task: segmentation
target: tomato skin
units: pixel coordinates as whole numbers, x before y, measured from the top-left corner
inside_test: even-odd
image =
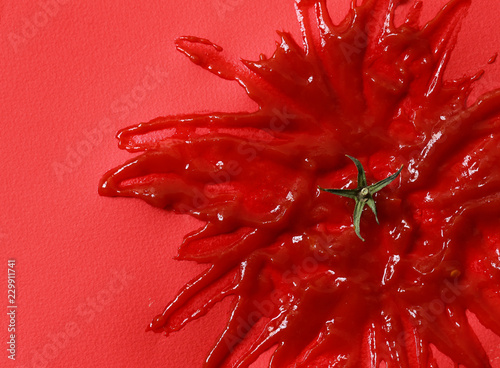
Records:
[[[206,367],[236,366],[247,367],[269,348],[278,344],[272,367],[323,366],[343,360],[347,367],[359,367],[362,344],[367,334],[375,361],[398,367],[427,366],[432,362],[431,344],[460,364],[470,368],[491,367],[488,357],[466,319],[466,311],[473,311],[483,324],[500,336],[500,309],[496,301],[499,281],[498,218],[500,207],[499,133],[500,91],[489,92],[469,107],[466,101],[476,76],[446,82],[442,77],[457,35],[453,30],[466,13],[466,1],[453,1],[425,27],[418,26],[418,3],[400,28],[393,24],[393,13],[376,6],[383,1],[367,1],[351,10],[342,25],[332,25],[324,1],[296,1],[306,46],[300,46],[287,33],[281,33],[281,43],[272,57],[236,66],[221,57],[221,48],[203,39],[187,36],[176,41],[177,48],[200,66],[224,78],[238,81],[261,108],[254,113],[193,115],[161,118],[123,130],[118,134],[120,148],[142,154],[105,174],[100,184],[100,195],[142,198],[153,206],[191,215],[207,223],[205,227],[185,238],[177,258],[207,264],[207,271],[189,283],[149,326],[154,332],[175,332],[229,295],[234,297],[233,313],[227,327],[207,361]],[[375,195],[380,226],[371,212],[362,213],[361,226],[365,244],[356,235],[352,226],[353,202],[321,191],[317,188],[355,188],[357,172],[345,155],[357,157],[365,168],[369,184],[380,181],[404,165],[402,176]],[[375,20],[384,31],[381,35],[369,28]]]

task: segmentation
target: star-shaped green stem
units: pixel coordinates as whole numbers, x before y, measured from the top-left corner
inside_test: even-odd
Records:
[[[358,174],[358,185],[356,189],[326,189],[319,187],[320,190],[335,194],[341,196],[353,199],[355,200],[355,205],[353,219],[355,232],[361,240],[365,241],[360,234],[360,219],[365,205],[368,205],[374,213],[377,223],[379,224],[375,202],[372,196],[376,193],[396,179],[400,174],[403,168],[403,166],[394,174],[383,180],[368,186],[366,180],[365,172],[361,163],[356,158],[346,155],[348,157],[353,161],[357,168]]]

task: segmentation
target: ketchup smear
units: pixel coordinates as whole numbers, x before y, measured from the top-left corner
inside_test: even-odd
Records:
[[[261,56],[259,61],[232,62],[223,56],[222,48],[204,39],[183,36],[176,41],[177,49],[205,69],[225,79],[237,81],[261,108],[252,112],[163,117],[119,131],[119,148],[143,153],[103,176],[99,191],[101,195],[141,198],[153,206],[192,216],[207,223],[205,227],[185,237],[177,258],[207,264],[207,270],[184,286],[173,301],[150,324],[149,331],[171,333],[202,316],[225,297],[233,297],[231,318],[207,359],[204,367],[249,367],[265,350],[274,349],[270,367],[360,367],[368,358],[374,368],[384,361],[388,367],[437,367],[430,345],[467,368],[492,367],[487,355],[468,321],[466,311],[474,314],[482,324],[500,336],[500,235],[498,219],[500,212],[500,89],[485,94],[472,104],[466,103],[472,86],[484,72],[457,80],[444,80],[444,74],[470,1],[452,0],[426,25],[419,24],[423,3],[416,0],[400,26],[393,21],[399,1],[365,0],[361,6],[354,1],[346,18],[338,26],[332,23],[324,0],[296,0],[296,8],[304,38],[301,46],[287,33],[279,33],[281,41],[272,57]],[[325,188],[356,188],[356,168],[345,155],[356,157],[365,168],[368,185],[384,179],[405,165],[400,177],[375,195],[380,226],[370,210],[363,211],[360,230],[365,242],[356,236],[352,223],[354,201],[319,190],[318,186]]]

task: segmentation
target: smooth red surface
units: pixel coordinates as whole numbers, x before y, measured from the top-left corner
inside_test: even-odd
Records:
[[[111,1],[103,5],[90,5],[69,1],[48,17],[46,25],[39,18],[36,34],[14,48],[8,37],[13,31],[21,36],[24,19],[33,19],[41,9],[36,3],[4,2],[0,20],[1,50],[0,90],[2,127],[0,151],[3,161],[0,223],[2,262],[12,257],[17,259],[19,309],[16,365],[0,355],[2,366],[95,367],[198,367],[224,325],[228,304],[218,307],[207,316],[166,339],[160,335],[144,332],[144,327],[185,282],[199,272],[202,268],[172,260],[182,236],[197,225],[193,220],[164,213],[137,201],[98,198],[96,185],[102,172],[129,157],[115,148],[114,132],[126,126],[161,115],[219,110],[235,111],[256,109],[240,89],[230,82],[222,81],[191,64],[174,49],[173,40],[180,35],[194,35],[209,38],[235,55],[254,60],[262,52],[269,54],[274,50],[275,29],[288,30],[298,36],[292,1],[268,2],[242,1],[200,3],[189,1],[183,4],[141,5]],[[449,75],[458,76],[484,66],[499,44],[496,11],[487,0],[473,1],[457,50]],[[127,109],[122,101],[144,83],[149,67],[158,68],[156,85]],[[478,85],[478,90],[484,91],[500,86],[498,64],[486,66],[487,74]],[[62,334],[68,326],[77,327],[78,335],[58,340],[59,345],[48,354],[53,336]],[[113,282],[114,271],[122,271],[128,276],[123,289]],[[493,366],[499,366],[498,353],[493,350]],[[77,149],[84,153],[75,158],[67,154]],[[0,336],[6,335],[6,323],[2,321]],[[45,364],[33,364],[44,354]]]

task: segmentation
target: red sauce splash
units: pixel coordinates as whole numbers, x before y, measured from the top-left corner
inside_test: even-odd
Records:
[[[431,22],[420,26],[421,1],[416,1],[401,26],[393,22],[398,1],[368,0],[353,6],[342,23],[333,25],[324,0],[297,0],[296,7],[303,34],[303,46],[296,43],[288,33],[280,33],[281,43],[272,57],[235,65],[222,57],[222,48],[204,39],[184,37],[176,41],[177,48],[195,63],[225,79],[238,81],[260,107],[257,112],[162,117],[118,132],[119,148],[143,154],[106,173],[100,184],[100,195],[138,197],[157,207],[188,214],[206,222],[206,226],[185,238],[177,258],[207,264],[207,271],[187,284],[148,329],[169,334],[204,314],[225,297],[233,297],[233,310],[227,326],[207,359],[205,367],[247,367],[268,349],[275,348],[270,367],[359,367],[363,345],[370,349],[372,367],[386,361],[387,367],[435,367],[431,344],[458,363],[470,368],[492,367],[466,316],[466,310],[474,313],[482,324],[500,336],[499,282],[500,278],[500,235],[497,224],[500,211],[500,171],[499,167],[500,89],[486,94],[470,105],[466,103],[473,84],[482,74],[451,81],[443,79],[469,1],[451,0]],[[356,171],[345,153],[361,160],[370,183],[381,180],[405,165],[405,170],[393,184],[376,194],[380,223],[366,210],[361,220],[362,243],[352,228],[353,201],[318,190],[318,185],[327,188],[355,187]]]

